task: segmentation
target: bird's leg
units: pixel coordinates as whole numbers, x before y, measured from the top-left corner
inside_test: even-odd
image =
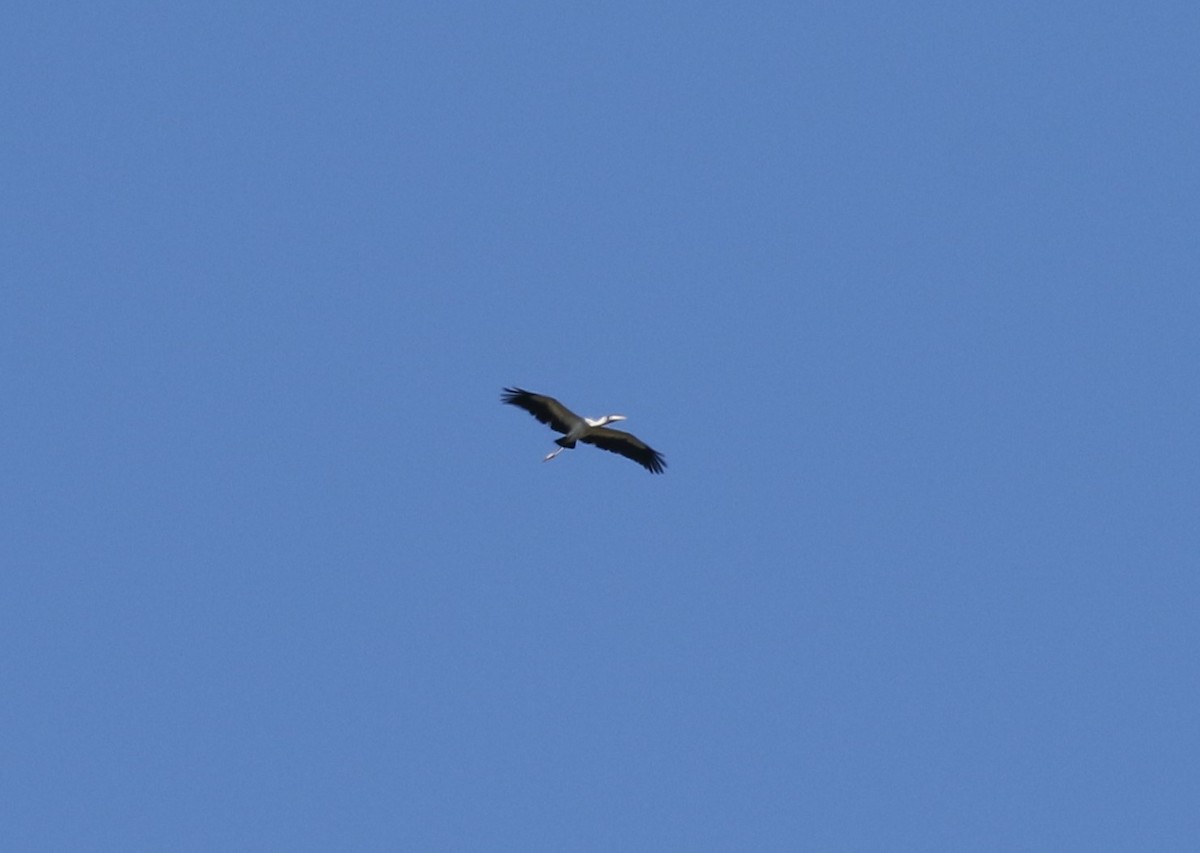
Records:
[[[566,448],[559,447],[555,450],[544,457],[543,462],[551,460]]]

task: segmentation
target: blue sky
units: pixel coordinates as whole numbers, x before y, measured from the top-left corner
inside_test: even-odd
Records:
[[[2,229],[0,483],[0,846],[8,850],[405,850],[1196,849],[1200,846],[1200,610],[1197,424],[1200,420],[1200,11],[1191,3],[464,4],[16,4],[0,29]],[[555,395],[585,415],[619,412],[671,465],[663,477],[587,447],[542,464],[553,434],[497,397],[506,384]]]

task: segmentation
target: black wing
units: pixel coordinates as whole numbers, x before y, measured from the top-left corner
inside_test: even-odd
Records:
[[[636,462],[652,473],[663,473],[667,463],[662,455],[631,434],[623,431],[603,427],[592,430],[583,436],[579,440],[607,451],[619,454]]]
[[[573,425],[583,420],[554,398],[529,392],[519,388],[505,388],[501,398],[501,402],[522,408],[534,416],[540,422],[548,425],[554,430],[561,433],[568,433]]]

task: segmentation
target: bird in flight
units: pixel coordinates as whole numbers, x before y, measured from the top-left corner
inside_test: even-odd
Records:
[[[652,473],[663,473],[667,463],[662,455],[630,433],[607,427],[609,423],[626,420],[624,415],[614,414],[595,419],[580,417],[553,398],[513,387],[505,388],[501,397],[502,402],[525,410],[555,431],[565,434],[554,442],[559,446],[542,460],[547,462],[566,449],[573,449],[578,441],[593,445],[607,451],[619,454],[638,463]]]

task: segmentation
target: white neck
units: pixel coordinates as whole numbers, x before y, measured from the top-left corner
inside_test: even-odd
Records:
[[[600,427],[614,421],[624,420],[623,416],[617,415],[607,415],[597,419],[585,418],[585,420],[590,427]]]

